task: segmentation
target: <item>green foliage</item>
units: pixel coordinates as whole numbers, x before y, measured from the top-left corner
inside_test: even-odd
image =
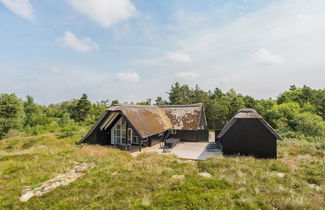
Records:
[[[9,131],[11,136],[16,135],[37,135],[42,133],[59,131],[65,135],[62,136],[72,136],[78,125],[87,126],[92,125],[104,112],[109,107],[108,100],[92,103],[87,99],[87,95],[85,93],[79,100],[72,100],[46,106],[39,105],[34,102],[34,98],[30,96],[26,96],[26,101],[19,100],[13,93],[12,95],[6,94],[2,94],[0,98],[0,139],[7,135]]]
[[[221,89],[217,88],[212,92],[210,91],[204,91],[196,85],[194,89],[186,85],[182,85],[178,82],[173,85],[168,93],[169,95],[170,104],[180,104],[203,103],[205,107],[208,124],[209,129],[220,129],[239,109],[246,108],[251,108],[256,109],[258,113],[262,115],[272,126],[276,128],[282,133],[288,136],[298,137],[300,134],[309,136],[311,133],[301,132],[297,135],[293,133],[302,127],[298,126],[295,118],[299,113],[303,113],[305,112],[317,114],[322,116],[324,112],[325,102],[325,90],[314,90],[306,86],[299,88],[291,85],[290,90],[286,91],[279,96],[277,100],[270,99],[264,100],[257,100],[250,96],[244,96],[231,89],[225,93]],[[324,121],[324,118],[319,120]]]
[[[288,91],[283,92],[277,99],[279,105],[280,104],[290,102],[295,102],[299,103],[301,107],[305,106],[304,104],[308,103],[312,105],[315,109],[317,112],[317,114],[321,116],[325,119],[325,90],[314,90],[307,86],[303,86],[303,88],[299,88],[293,87]]]
[[[155,101],[155,105],[160,106],[160,105],[164,105],[168,104],[167,101],[163,100],[163,98],[159,96],[160,97],[157,97]]]
[[[147,102],[138,102],[135,104],[140,105],[149,105],[149,103]]]
[[[296,128],[297,132],[306,135],[304,136],[321,137],[325,137],[325,121],[319,116],[315,114],[308,112],[303,112],[305,113],[300,113],[295,116],[294,119],[296,123]]]
[[[195,88],[191,88],[187,85],[181,85],[180,83],[176,83],[171,86],[171,90],[168,92],[169,96],[170,103],[175,105],[199,103],[203,103],[205,107],[206,113],[209,129],[218,129],[222,128],[226,121],[230,119],[239,109],[244,108],[247,102],[247,108],[252,106],[256,103],[252,97],[244,97],[240,94],[237,94],[235,90],[232,89],[225,93],[223,93],[220,89],[216,88],[214,92],[201,90],[197,84]]]
[[[213,100],[209,100],[206,106],[206,115],[208,124],[210,128],[219,128],[221,129],[225,123],[229,120],[228,115],[229,117],[229,110],[227,105],[225,101],[215,99]]]
[[[92,125],[109,106],[108,100],[92,103],[88,100],[86,95],[77,100],[72,100],[46,106],[37,105],[29,95],[24,103],[14,95],[4,94],[0,95],[0,138],[7,136],[0,143],[0,187],[0,209],[44,209],[48,208],[61,209],[95,209],[104,207],[110,209],[217,209],[321,209],[324,204],[324,195],[325,125],[324,121],[325,105],[325,90],[314,90],[306,86],[302,88],[291,86],[289,90],[281,94],[278,99],[256,100],[252,97],[242,95],[233,90],[225,92],[218,88],[213,91],[204,91],[197,86],[193,88],[175,82],[169,93],[170,104],[204,103],[209,129],[221,128],[241,107],[254,108],[273,126],[279,131],[282,137],[299,139],[278,142],[278,160],[259,160],[249,157],[224,157],[218,156],[199,162],[195,162],[180,160],[175,157],[148,153],[133,157],[128,153],[97,146],[74,145],[86,131],[86,126]],[[44,181],[66,171],[81,162],[94,162],[98,165],[86,173],[84,177],[67,186],[63,186],[41,197],[36,197],[27,202],[19,202],[24,186],[37,187]],[[200,177],[199,172],[209,172],[212,178]],[[160,105],[168,103],[158,96],[156,103]],[[10,136],[34,135],[36,136],[8,138]],[[113,100],[110,105],[120,103]]]
[[[227,157],[217,156],[198,162],[183,160],[171,155],[162,155],[155,153],[142,153],[135,157],[128,153],[102,146],[86,145],[76,145],[75,141],[79,140],[79,134],[69,138],[57,138],[52,134],[44,134],[39,136],[12,138],[0,141],[0,184],[1,188],[0,199],[0,209],[147,209],[316,209],[323,209],[325,192],[324,166],[325,154],[324,145],[293,140],[281,141],[278,146],[278,160],[266,160],[249,157]],[[33,188],[39,187],[42,183],[56,176],[67,172],[79,163],[96,163],[94,168],[88,169],[83,176],[66,186],[61,186],[50,192],[40,197],[36,196],[26,202],[22,202],[18,199],[25,191],[27,185]],[[210,173],[211,177],[200,177],[201,172]]]
[[[120,103],[118,100],[114,100],[111,102],[111,106],[113,106],[117,104],[121,104]]]
[[[273,106],[277,104],[277,102],[276,101],[272,99],[266,99],[268,100],[261,99],[263,100],[257,100],[255,106],[256,107],[253,107],[258,113],[264,117],[267,117],[268,110],[270,110]]]
[[[90,115],[93,120],[97,120],[105,111],[109,106],[109,100],[103,100],[99,102],[97,102],[92,104],[92,109],[91,107]]]
[[[1,94],[0,97],[0,139],[1,139],[8,133],[10,129],[16,128],[20,126],[23,119],[23,114],[24,116],[22,102],[21,100],[17,98],[15,94]]]
[[[63,115],[59,122],[60,126],[64,127],[65,126],[70,123],[71,119],[70,118],[70,114],[68,113],[67,113],[63,114]]]
[[[89,116],[92,106],[91,102],[88,99],[88,98],[87,94],[83,94],[81,98],[78,100],[77,101],[76,105],[71,109],[73,109],[72,118],[73,119],[77,122],[81,122],[85,121],[88,116]]]
[[[60,125],[55,121],[51,121],[53,122],[49,123],[46,129],[46,130],[50,132],[54,132],[60,129]]]
[[[172,85],[168,93],[169,98],[169,102],[160,97],[156,97],[155,105],[161,105],[172,104],[179,105],[184,104],[203,103],[205,109],[208,125],[208,129],[221,129],[225,124],[239,109],[246,108],[252,108],[265,118],[268,123],[276,129],[285,138],[309,139],[312,140],[325,138],[323,127],[325,115],[325,90],[316,90],[306,86],[300,88],[293,85],[288,90],[281,93],[277,99],[265,99],[257,100],[250,96],[245,96],[236,92],[233,88],[225,92],[216,87],[213,91],[205,91],[198,86],[192,87],[178,82]],[[10,130],[16,130],[9,135],[36,135],[42,133],[59,131],[65,134],[62,136],[72,136],[76,126],[85,126],[90,127],[98,120],[108,107],[117,104],[121,103],[117,100],[110,101],[104,100],[94,103],[90,102],[87,95],[84,93],[80,99],[75,99],[45,106],[38,105],[31,96],[27,96],[25,101],[20,100],[14,95],[2,94],[0,98],[0,139],[7,135]],[[139,105],[148,105],[148,102],[138,102]]]
[[[228,106],[229,112],[229,116],[228,114],[229,119],[240,110],[240,109],[245,108],[244,99],[243,101],[243,96],[241,94],[237,94],[235,90],[234,89],[230,89],[226,94],[224,98]]]
[[[176,105],[189,104],[193,102],[194,96],[194,91],[190,89],[188,85],[181,85],[180,83],[176,82],[175,84],[171,86],[171,89],[169,93],[169,99],[171,103],[172,104]]]
[[[78,130],[79,128],[77,124],[73,122],[71,122],[67,124],[61,128],[60,133],[60,137],[64,138],[68,137],[72,137]]]
[[[276,128],[278,127],[277,122],[279,122],[283,123],[292,128],[294,128],[296,124],[295,120],[294,119],[295,115],[297,115],[301,110],[301,108],[299,104],[295,102],[287,102],[289,103],[284,103],[279,105],[277,104],[274,105],[267,111],[266,116],[267,121],[274,127]]]
[[[45,125],[49,123],[49,119],[46,115],[44,111],[45,109],[45,107],[38,105],[35,103],[33,97],[29,96],[26,97],[27,101],[24,102],[24,106],[25,118],[24,126],[35,127],[38,125]]]

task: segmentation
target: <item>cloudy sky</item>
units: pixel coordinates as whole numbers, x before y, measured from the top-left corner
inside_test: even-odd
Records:
[[[16,93],[20,97],[32,94],[38,103],[46,104],[79,97],[86,92],[93,101],[104,99],[127,101],[140,101],[159,96],[165,96],[171,85],[177,81],[191,85],[197,84],[204,89],[213,89],[217,87],[226,90],[233,88],[239,92],[260,98],[274,97],[292,84],[301,85],[306,84],[316,89],[325,87],[325,0],[170,0],[10,0],[0,0],[0,92]]]

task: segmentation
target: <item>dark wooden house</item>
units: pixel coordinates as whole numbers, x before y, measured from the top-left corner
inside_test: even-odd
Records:
[[[217,137],[218,140],[221,140],[223,155],[247,155],[254,156],[258,158],[276,158],[277,154],[277,140],[281,140],[281,137],[277,133],[256,111],[252,109],[242,109],[226,124],[220,132]]]
[[[149,146],[156,144],[167,138],[176,137],[182,140],[197,141],[202,139],[197,137],[206,137],[206,142],[208,139],[208,130],[203,130],[206,126],[206,120],[202,104],[194,104],[192,105],[170,106],[153,106],[131,105],[116,105],[109,108],[101,117],[86,135],[79,143],[85,143],[107,145],[118,145],[122,144],[133,145],[138,145],[145,140]],[[202,135],[203,132],[206,135]],[[190,132],[192,136],[189,135]]]

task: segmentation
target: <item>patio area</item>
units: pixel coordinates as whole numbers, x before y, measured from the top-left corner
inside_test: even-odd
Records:
[[[208,142],[180,142],[174,147],[170,149],[166,149],[164,153],[164,151],[163,147],[159,144],[149,147],[143,148],[141,152],[137,151],[131,152],[132,156],[136,156],[142,152],[156,152],[162,154],[173,154],[179,157],[179,158],[193,160],[203,160],[210,157],[217,155],[222,155],[222,153],[220,150],[208,151],[205,147],[210,143]],[[214,136],[210,135],[209,140],[210,138],[210,142],[214,142]]]

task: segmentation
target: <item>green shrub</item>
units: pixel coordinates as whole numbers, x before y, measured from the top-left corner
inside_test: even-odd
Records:
[[[10,129],[16,128],[21,126],[21,122],[24,116],[22,102],[15,94],[0,94],[0,139],[2,139],[8,133]]]
[[[296,128],[297,132],[303,134],[307,136],[318,137],[324,137],[325,135],[325,121],[319,116],[315,114],[308,112],[303,112],[305,113],[300,113],[295,116],[294,119],[296,123]]]
[[[61,133],[60,137],[64,138],[65,137],[69,137],[73,136],[76,132],[77,130],[78,132],[78,127],[76,123],[72,122],[68,124],[62,128],[61,129],[60,131]]]
[[[58,130],[59,130],[60,126],[59,125],[56,121],[52,121],[47,127],[46,129],[50,132],[54,132]]]

